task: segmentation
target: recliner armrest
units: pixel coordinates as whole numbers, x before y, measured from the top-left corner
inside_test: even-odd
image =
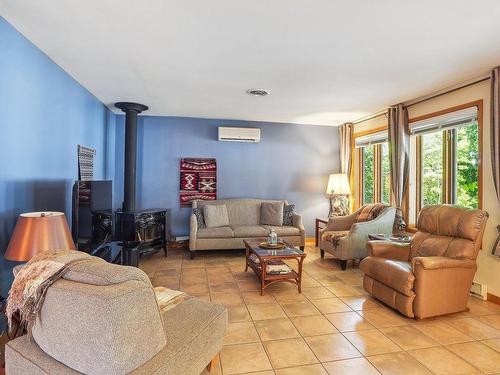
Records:
[[[410,244],[390,241],[378,240],[367,241],[368,252],[370,256],[403,261],[408,261],[410,252]]]
[[[420,266],[424,269],[427,270],[458,268],[473,269],[477,267],[476,263],[474,260],[463,258],[455,258],[436,256],[429,256],[427,257],[414,257],[412,260],[412,270],[415,271],[416,266]]]

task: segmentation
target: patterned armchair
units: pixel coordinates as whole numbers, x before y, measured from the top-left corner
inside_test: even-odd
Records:
[[[356,259],[362,259],[368,255],[367,248],[368,234],[379,234],[392,235],[396,209],[380,202],[373,204],[367,204],[352,214],[347,216],[330,218],[328,224],[320,233],[320,247],[321,257],[324,257],[325,251],[331,254],[340,260],[342,270],[346,270],[347,260]]]

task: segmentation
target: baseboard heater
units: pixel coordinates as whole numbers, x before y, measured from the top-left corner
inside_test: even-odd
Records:
[[[470,291],[471,296],[473,296],[482,300],[487,300],[487,284],[485,284],[477,282],[473,282],[471,288],[471,293]]]

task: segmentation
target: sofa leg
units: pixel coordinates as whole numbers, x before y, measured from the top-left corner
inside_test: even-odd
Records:
[[[320,250],[321,259],[322,258],[324,258],[325,252],[324,250]]]
[[[190,259],[192,259],[190,260],[195,259],[195,251],[193,250],[191,251],[190,252]]]
[[[346,270],[347,266],[347,260],[340,260],[341,265],[341,269],[344,270]]]
[[[304,251],[305,247],[306,246],[301,246],[299,247],[301,251]]]
[[[217,354],[210,362],[206,367],[209,372],[210,372],[217,366],[219,359],[219,355]]]

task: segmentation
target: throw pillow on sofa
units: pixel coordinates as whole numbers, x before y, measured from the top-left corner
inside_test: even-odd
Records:
[[[195,216],[197,221],[197,225],[198,229],[202,229],[206,228],[206,225],[205,220],[203,215],[203,211],[199,208],[192,208],[192,212]]]
[[[293,217],[295,206],[295,204],[291,204],[289,205],[284,205],[283,214],[283,225],[286,226],[293,226]]]
[[[281,226],[283,225],[283,212],[284,202],[262,202],[261,207],[260,224],[266,225]]]
[[[229,219],[226,205],[205,205],[203,208],[205,223],[207,228],[212,228],[225,226],[229,226]]]

